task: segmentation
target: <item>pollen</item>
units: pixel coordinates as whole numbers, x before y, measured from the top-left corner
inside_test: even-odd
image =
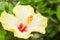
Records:
[[[32,21],[33,17],[34,16],[29,16],[26,21],[26,24],[28,24]]]

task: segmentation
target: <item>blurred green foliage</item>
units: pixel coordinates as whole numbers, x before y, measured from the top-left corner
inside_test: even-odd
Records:
[[[13,33],[7,31],[3,29],[2,25],[1,24],[0,22],[0,40],[60,40],[59,36],[60,38],[60,33],[59,35],[60,31],[60,0],[0,0],[0,13],[1,15],[2,11],[6,10],[8,13],[12,13],[12,10],[16,4],[16,3],[20,2],[21,5],[30,5],[35,9],[35,13],[37,10],[39,12],[44,16],[48,18],[48,24],[46,30],[46,34],[45,35],[37,33],[33,33],[34,35],[34,37],[30,37],[29,39],[25,39],[15,38],[13,34]]]

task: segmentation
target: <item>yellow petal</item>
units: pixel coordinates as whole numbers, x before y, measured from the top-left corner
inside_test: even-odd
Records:
[[[47,25],[47,18],[42,16],[40,13],[39,14],[35,14],[33,17],[33,18],[32,22],[28,25],[28,29],[27,30],[35,32],[39,32],[40,33],[45,34],[45,29]]]
[[[16,18],[12,15],[8,14],[5,10],[4,13],[3,11],[0,17],[0,22],[1,22],[4,29],[9,31],[12,30],[12,32],[14,27],[15,29],[15,25],[16,27],[18,23],[16,22],[18,21],[17,18]]]
[[[13,32],[15,37],[27,39],[28,38],[33,35],[29,33],[32,33],[30,32],[21,32],[19,31],[17,25],[18,25],[17,21],[18,22],[17,18],[12,15],[9,14],[4,11],[4,13],[3,11],[0,17],[0,22],[1,22],[4,29],[9,31]]]
[[[47,18],[44,17],[40,14],[36,14],[35,15],[34,10],[31,6],[27,5],[16,5],[18,6],[14,7],[13,12],[15,15],[15,16],[12,15],[5,12],[6,11],[2,12],[2,13],[0,17],[0,22],[1,22],[4,29],[9,31],[13,32],[15,37],[27,39],[28,38],[31,36],[32,36],[34,35],[30,33],[33,32],[38,32],[44,34],[45,33],[45,29],[47,25]],[[25,27],[25,24],[28,24],[26,25],[27,27],[27,32],[21,32],[18,28],[17,26],[21,23],[22,21]],[[24,28],[23,26],[22,29]],[[34,17],[31,17],[32,16]]]
[[[14,32],[14,36],[19,38],[23,38],[26,39],[32,36],[34,35],[29,33],[30,32],[24,32],[26,33],[22,32],[21,32],[17,30]]]
[[[30,16],[33,15],[34,11],[34,10],[31,6],[27,5],[16,5],[18,6],[14,7],[13,12],[20,20],[21,22],[25,23],[26,19]]]

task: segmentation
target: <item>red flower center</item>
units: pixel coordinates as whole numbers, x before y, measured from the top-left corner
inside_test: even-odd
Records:
[[[24,32],[25,31],[26,33],[26,30],[27,26],[22,23],[20,23],[20,25],[18,27],[19,31]]]

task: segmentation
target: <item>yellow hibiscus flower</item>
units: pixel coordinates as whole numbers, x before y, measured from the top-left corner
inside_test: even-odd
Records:
[[[39,14],[35,14],[34,11],[34,10],[31,6],[27,5],[16,5],[18,6],[14,7],[13,12],[15,15],[15,16],[6,12],[7,11],[3,11],[0,17],[0,22],[1,22],[4,29],[9,31],[13,32],[15,37],[21,38],[25,38],[24,39],[31,37],[29,36],[33,36],[34,35],[30,33],[33,32],[38,32],[44,34],[45,34],[45,29],[47,25],[47,18],[42,16],[39,12]]]

